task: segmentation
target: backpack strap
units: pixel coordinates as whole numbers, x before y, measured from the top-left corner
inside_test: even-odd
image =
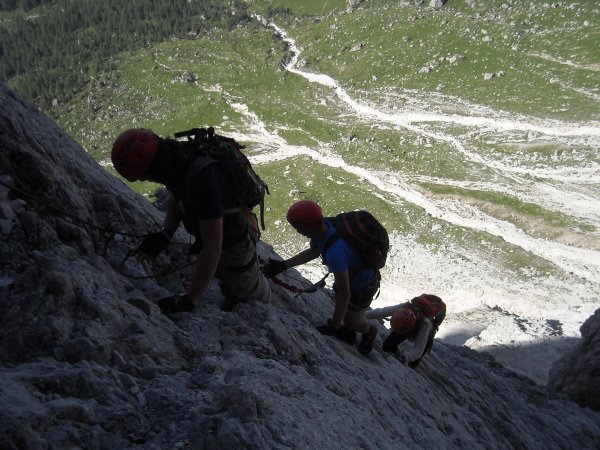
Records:
[[[248,159],[240,150],[246,148],[232,138],[216,134],[213,127],[206,128],[194,128],[174,134],[175,138],[183,137],[187,137],[188,141],[194,143],[198,146],[217,147],[224,145],[233,148],[238,156],[237,160],[228,162],[234,164],[248,164],[248,173],[255,185],[261,186],[262,192],[259,203],[260,225],[261,229],[265,230],[264,213],[265,208],[264,197],[265,194],[270,194],[268,187],[252,169]],[[235,195],[241,206],[237,207],[228,208],[224,210],[224,214],[231,214],[239,212],[246,214],[247,206],[242,199]]]
[[[184,204],[191,204],[191,183],[193,178],[209,165],[219,162],[206,153],[200,153],[193,158],[184,172],[183,181],[181,185],[182,186],[182,190],[181,194],[183,198]],[[224,208],[223,213],[224,215],[237,213],[242,211],[242,207],[238,206],[228,208]]]
[[[338,232],[337,229],[327,240],[324,245],[322,250],[322,254],[323,262],[326,263],[326,255],[329,250],[337,240],[341,238],[341,236]]]
[[[192,178],[202,171],[207,166],[216,162],[214,159],[205,154],[198,154],[189,162],[183,176],[183,182],[181,183],[182,189],[181,194],[185,203],[191,203],[191,184]]]
[[[328,238],[323,247],[322,254],[322,259],[324,264],[327,265],[326,260],[326,254],[336,241],[337,242],[342,236],[337,230]],[[349,278],[352,280],[355,275],[361,270],[361,267],[349,267],[348,272]]]
[[[432,320],[432,327],[429,333],[427,343],[425,347],[423,355],[430,353],[434,342],[435,336],[438,330],[438,329]]]

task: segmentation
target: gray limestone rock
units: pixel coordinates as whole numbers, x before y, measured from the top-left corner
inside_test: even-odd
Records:
[[[581,327],[581,341],[575,348],[553,366],[550,372],[549,385],[553,391],[566,394],[568,398],[584,406],[600,411],[600,390],[598,386],[600,378],[600,308]]]
[[[364,0],[347,0],[347,9],[346,9],[348,13],[351,13],[356,10],[359,6]]]
[[[182,240],[151,263],[125,257],[140,241],[135,237],[157,229],[163,217],[158,209],[105,170],[39,110],[0,83],[0,174],[14,181],[26,194],[7,189],[0,201],[20,201],[10,234],[0,234],[0,438],[3,448],[331,448],[467,448],[471,449],[496,448],[599,448],[600,415],[554,394],[473,351],[437,343],[416,371],[405,367],[396,356],[380,351],[385,328],[375,321],[379,334],[374,350],[366,358],[353,346],[315,331],[333,313],[329,290],[297,296],[274,283],[272,304],[241,303],[230,312],[220,311],[221,293],[214,282],[193,312],[164,316],[155,303],[160,297],[181,292],[190,277],[189,269],[156,278],[152,275],[183,264],[189,242],[181,229],[174,238]],[[592,371],[585,376],[561,380],[563,391],[572,384],[591,384]],[[293,269],[280,276],[284,282],[311,284]],[[582,331],[586,345],[597,342],[597,322]],[[260,258],[277,257],[271,246],[261,241],[258,246]],[[583,353],[576,359],[577,367],[594,366]]]

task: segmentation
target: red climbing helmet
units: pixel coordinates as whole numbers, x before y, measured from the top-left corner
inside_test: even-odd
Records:
[[[137,128],[126,130],[118,136],[113,145],[111,156],[114,167],[118,173],[129,181],[135,181],[140,179],[144,174],[150,165],[157,151],[158,138],[150,129]]]
[[[416,317],[414,312],[409,308],[401,308],[395,312],[392,316],[390,320],[391,329],[396,333],[405,335],[409,333],[412,329],[416,323]]]
[[[295,203],[288,209],[287,216],[288,222],[295,228],[299,230],[307,230],[309,231],[318,230],[323,222],[323,213],[321,207],[315,202],[308,200],[302,200]]]

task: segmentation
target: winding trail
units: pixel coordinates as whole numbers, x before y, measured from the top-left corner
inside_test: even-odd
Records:
[[[562,122],[550,120],[548,125],[538,125],[526,122],[522,117],[515,121],[501,120],[494,118],[477,116],[445,115],[412,112],[397,114],[386,113],[356,101],[331,77],[327,75],[304,71],[296,68],[300,53],[300,50],[293,39],[282,29],[272,22],[269,24],[281,38],[284,42],[288,44],[293,56],[285,66],[285,70],[301,76],[309,81],[332,88],[339,98],[363,118],[371,117],[379,122],[384,122],[403,127],[421,133],[421,128],[412,127],[412,123],[430,122],[441,123],[439,122],[451,123],[468,127],[477,127],[500,132],[513,131],[535,132],[548,136],[564,136],[571,137],[575,136],[600,137],[600,129],[597,125],[581,124],[574,124],[566,125]],[[441,140],[441,136],[433,136]]]
[[[410,186],[395,173],[374,171],[347,163],[325,145],[320,145],[318,151],[304,146],[292,146],[284,139],[267,129],[264,123],[243,104],[233,103],[233,107],[248,118],[251,131],[251,136],[237,136],[263,144],[269,150],[252,157],[253,163],[262,164],[304,155],[324,165],[339,168],[367,181],[379,190],[388,193],[422,208],[431,215],[452,224],[484,232],[500,237],[506,241],[553,263],[564,270],[593,283],[600,284],[600,251],[578,248],[530,236],[513,224],[490,216],[473,207],[450,200],[436,200],[425,196]],[[290,48],[292,57],[284,69],[313,82],[328,87],[362,120],[394,125],[448,144],[465,155],[472,161],[503,173],[527,175],[544,178],[562,177],[565,182],[583,175],[592,182],[600,182],[600,168],[597,164],[582,168],[567,176],[558,169],[530,169],[506,166],[496,161],[489,160],[469,149],[456,137],[430,131],[416,123],[449,123],[496,132],[533,132],[549,137],[583,137],[600,147],[600,127],[588,124],[566,124],[554,121],[546,121],[542,124],[536,124],[522,118],[512,121],[488,117],[431,114],[414,112],[394,114],[382,111],[354,100],[334,79],[327,75],[303,71],[296,68],[300,51],[294,40],[282,29],[273,23],[268,23]],[[600,219],[599,201],[593,205],[595,199],[578,194],[578,200],[587,202],[587,206],[594,208],[587,218]]]
[[[286,32],[272,22],[268,23],[289,47],[293,56],[286,65],[285,70],[303,77],[309,81],[331,88],[342,102],[349,106],[362,120],[370,120],[375,123],[384,123],[404,128],[410,131],[450,145],[472,162],[484,165],[501,173],[510,173],[554,179],[558,181],[578,181],[583,179],[600,184],[600,165],[579,168],[577,173],[566,175],[555,169],[536,170],[520,167],[509,166],[498,161],[487,159],[471,150],[456,137],[430,131],[426,127],[414,125],[418,123],[444,123],[479,129],[489,132],[510,132],[537,133],[550,138],[572,138],[581,137],[593,141],[594,146],[600,148],[600,126],[596,124],[580,124],[574,123],[565,125],[564,122],[547,120],[542,124],[536,124],[524,117],[516,117],[517,120],[504,120],[483,116],[464,116],[456,114],[448,115],[415,112],[389,113],[361,103],[355,100],[331,76],[300,70],[296,66],[301,52],[294,40],[288,36]]]

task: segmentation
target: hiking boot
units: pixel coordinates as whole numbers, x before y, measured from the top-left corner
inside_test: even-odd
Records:
[[[370,330],[367,332],[362,334],[361,342],[358,344],[358,349],[361,354],[366,355],[372,350],[377,333],[376,327],[370,324]]]
[[[164,298],[158,300],[158,305],[161,310],[162,314],[172,314],[180,312],[188,312],[194,310],[194,304],[186,293],[179,295],[174,295]]]
[[[354,344],[356,340],[356,331],[350,329],[345,327],[346,326],[341,326],[335,331],[334,335],[336,338],[350,345],[354,345]]]
[[[220,309],[225,312],[230,312],[239,304],[244,302],[238,298],[232,297],[226,297],[224,302],[221,304]]]

